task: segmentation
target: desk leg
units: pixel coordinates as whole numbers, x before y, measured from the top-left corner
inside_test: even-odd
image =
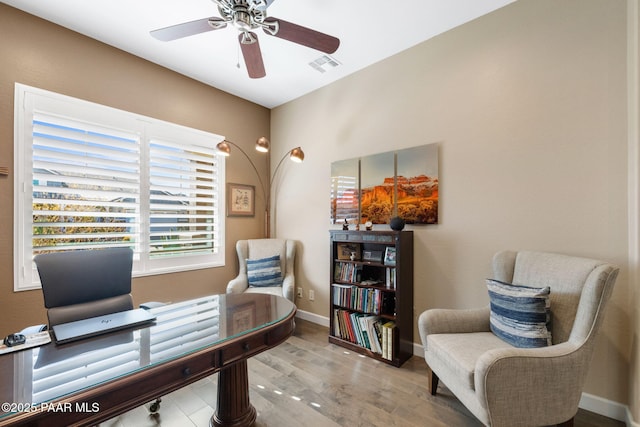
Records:
[[[256,411],[249,401],[249,395],[247,361],[242,360],[232,365],[219,371],[218,384],[217,408],[210,422],[210,427],[241,427],[253,425],[256,419]]]

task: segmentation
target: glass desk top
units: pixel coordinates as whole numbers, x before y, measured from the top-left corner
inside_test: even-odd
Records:
[[[281,297],[263,294],[251,293],[214,295],[166,305],[150,309],[156,316],[156,322],[138,328],[119,331],[66,344],[58,345],[52,342],[43,346],[24,350],[0,356],[0,377],[2,381],[0,392],[0,401],[14,404],[13,408],[4,406],[0,411],[0,419],[24,410],[26,405],[37,406],[146,369],[225,342],[281,321],[292,315],[296,308],[293,303]]]

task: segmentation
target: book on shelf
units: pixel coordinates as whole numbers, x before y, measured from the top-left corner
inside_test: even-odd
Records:
[[[381,354],[382,352],[381,343],[378,336],[374,326],[376,323],[380,322],[380,318],[377,316],[370,315],[368,316],[364,316],[360,319],[363,325],[363,329],[366,330],[367,337],[369,342],[369,349],[376,353]]]
[[[389,360],[393,360],[394,334],[395,322],[389,321],[382,325],[382,358]]]

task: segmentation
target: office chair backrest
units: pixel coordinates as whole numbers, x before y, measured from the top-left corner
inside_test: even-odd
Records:
[[[132,309],[133,305],[131,294],[131,277],[133,253],[130,248],[110,248],[97,250],[83,250],[43,254],[37,255],[34,259],[39,273],[50,326],[91,317]]]

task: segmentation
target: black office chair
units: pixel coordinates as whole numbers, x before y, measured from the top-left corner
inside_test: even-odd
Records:
[[[38,255],[34,258],[40,277],[49,326],[133,309],[133,302],[131,294],[131,287],[133,252],[130,248],[107,248],[98,250],[80,250],[42,254]],[[149,406],[152,413],[156,413],[160,406],[160,398]]]
[[[130,248],[108,248],[99,250],[82,250],[41,254],[34,258],[40,278],[50,327],[57,324],[133,309],[133,301],[131,295],[131,279],[133,252]]]

